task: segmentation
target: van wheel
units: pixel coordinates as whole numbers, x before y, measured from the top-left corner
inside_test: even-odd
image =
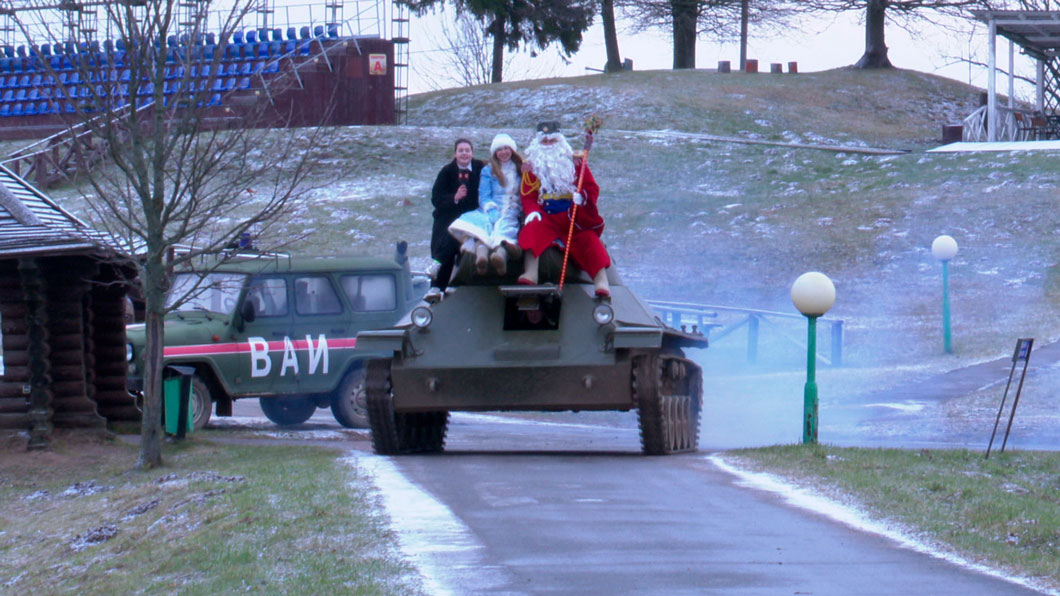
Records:
[[[191,400],[190,405],[194,428],[196,430],[200,430],[206,427],[210,419],[213,407],[212,397],[209,389],[207,385],[199,376],[196,375],[191,377]]]
[[[366,400],[365,377],[363,368],[358,366],[350,370],[343,379],[338,389],[331,397],[331,407],[334,418],[345,428],[365,428],[369,427]]]
[[[259,398],[259,404],[266,417],[275,424],[283,426],[301,424],[308,420],[316,410],[316,405],[313,400],[303,397],[279,397],[275,398]]]

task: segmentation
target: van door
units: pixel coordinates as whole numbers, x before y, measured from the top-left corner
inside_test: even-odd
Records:
[[[293,342],[296,337],[293,321],[288,281],[283,276],[258,276],[250,280],[239,307],[241,313],[252,312],[251,321],[244,317],[242,330],[233,329],[233,337],[240,346],[239,352],[226,357],[226,362],[220,367],[230,386],[238,395],[264,395],[297,393],[297,361],[292,362]]]
[[[356,331],[351,325],[348,306],[344,302],[331,277],[325,274],[301,274],[293,277],[294,297],[294,326],[298,337],[292,337],[299,349],[300,373],[298,379],[301,393],[321,393],[333,391],[340,381],[355,343]]]

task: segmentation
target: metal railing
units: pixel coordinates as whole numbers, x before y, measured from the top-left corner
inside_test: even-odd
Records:
[[[703,304],[648,300],[649,304],[663,322],[675,328],[686,328],[693,327],[707,335],[712,342],[717,342],[732,335],[740,329],[746,328],[746,353],[748,363],[757,363],[760,335],[764,326],[774,334],[806,351],[807,343],[779,325],[776,319],[791,320],[805,320],[804,315],[763,310]],[[843,320],[821,317],[818,321],[819,328],[824,325],[829,327],[830,341],[830,357],[819,354],[816,358],[828,366],[842,366]],[[719,312],[730,315],[719,318]]]

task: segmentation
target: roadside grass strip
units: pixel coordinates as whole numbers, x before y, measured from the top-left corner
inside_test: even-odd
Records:
[[[240,592],[279,594],[421,594],[418,578],[400,554],[385,517],[378,513],[376,498],[361,469],[337,461],[334,450],[292,446],[237,446],[191,437],[181,444],[168,445],[164,468],[147,472],[130,471],[137,447],[114,441],[89,440],[81,436],[56,442],[48,452],[27,452],[9,440],[0,445],[0,593],[158,594],[228,594]]]
[[[854,528],[890,538],[905,547],[934,556],[973,570],[1054,595],[1060,594],[1060,501],[1060,452],[1021,452],[993,453],[988,461],[982,453],[965,450],[917,450],[842,448],[829,446],[789,445],[729,451],[707,457],[718,467],[738,477],[741,485],[780,494],[792,505],[817,512]]]

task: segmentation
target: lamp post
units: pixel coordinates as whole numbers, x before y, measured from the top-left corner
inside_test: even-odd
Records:
[[[950,306],[948,292],[948,262],[957,254],[958,246],[955,240],[950,235],[940,235],[933,241],[931,249],[933,256],[942,263],[943,295],[942,313],[943,321],[944,353],[953,353],[951,341]]]
[[[816,320],[833,306],[835,299],[835,288],[831,280],[824,274],[817,272],[808,272],[800,276],[793,284],[791,290],[791,298],[797,309],[808,318],[807,377],[804,394],[803,444],[817,444],[818,404],[817,386],[815,380],[816,356]]]

